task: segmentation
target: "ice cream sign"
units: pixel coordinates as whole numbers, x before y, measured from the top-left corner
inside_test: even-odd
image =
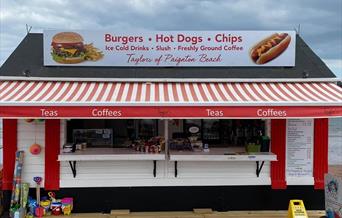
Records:
[[[250,66],[254,67],[263,66],[295,66],[295,43],[296,35],[294,31],[167,31],[133,32],[92,31],[78,30],[79,31],[52,30],[44,31],[44,65],[49,66],[96,66],[141,67],[147,66],[152,67],[194,67],[203,66],[207,67],[230,66]]]

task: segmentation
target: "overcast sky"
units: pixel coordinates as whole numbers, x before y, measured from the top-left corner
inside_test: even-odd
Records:
[[[119,0],[106,0],[102,1],[86,0],[0,0],[1,19],[0,46],[0,66],[7,59],[26,34],[25,24],[32,26],[31,32],[40,32],[44,29],[105,29],[122,31],[127,30],[131,31],[148,30],[292,30],[300,24],[300,34],[306,42],[325,62],[335,74],[342,78],[342,0],[286,0],[281,2],[273,0],[237,0],[233,1],[225,0]]]

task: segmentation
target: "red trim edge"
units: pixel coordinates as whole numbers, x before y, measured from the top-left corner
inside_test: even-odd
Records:
[[[60,151],[60,120],[46,120],[45,123],[45,181],[44,186],[46,191],[47,190],[59,190],[60,186],[59,181],[60,183],[60,164],[58,160],[58,156]]]
[[[17,121],[16,119],[3,119],[3,173],[2,186],[2,190],[12,190],[13,181],[13,177],[15,162],[15,153],[17,150],[17,130],[18,126]]]
[[[214,106],[214,102],[212,106],[118,106],[35,106],[0,106],[0,117],[9,118],[16,118],[20,117],[27,118],[41,118],[46,119],[55,118],[108,118],[112,119],[117,118],[162,118],[187,118],[191,117],[202,118],[228,118],[232,117],[237,118],[274,118],[279,119],[291,118],[314,117],[321,118],[342,116],[342,106],[247,106],[248,104],[244,106]]]
[[[286,168],[285,163],[286,165],[286,120],[284,119],[277,119],[279,120],[274,119],[276,120],[271,120],[271,151],[277,155],[277,161],[275,161],[271,162],[271,179],[272,189],[286,189],[287,186],[286,181],[286,176],[285,172]]]
[[[324,118],[326,119],[315,119],[314,122],[314,164],[313,168],[314,180],[314,188],[317,189],[324,189],[324,176],[328,171],[328,119]]]

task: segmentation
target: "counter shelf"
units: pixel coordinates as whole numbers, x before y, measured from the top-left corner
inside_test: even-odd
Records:
[[[88,148],[84,150],[77,150],[76,152],[68,153],[63,153],[62,150],[58,157],[58,161],[62,162],[63,161],[68,161],[74,177],[75,178],[77,173],[76,166],[77,161],[115,161],[119,160],[136,161],[140,161],[149,160],[153,161],[153,176],[156,177],[156,162],[159,160],[165,160],[165,152],[159,153],[147,153],[136,151],[130,148]]]
[[[174,162],[175,171],[175,178],[178,174],[178,161],[256,161],[256,174],[258,178],[263,167],[265,161],[277,161],[277,157],[274,153],[270,152],[252,152],[248,153],[240,150],[242,148],[210,148],[209,152],[197,151],[187,151],[169,150],[169,160]]]

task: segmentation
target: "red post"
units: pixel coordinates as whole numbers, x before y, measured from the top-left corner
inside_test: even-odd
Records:
[[[60,183],[60,164],[58,160],[58,156],[60,151],[60,120],[46,120],[45,123],[45,177],[44,184],[45,190],[59,190],[60,186],[59,181]]]
[[[313,167],[314,181],[314,188],[317,189],[324,189],[324,174],[328,172],[328,121],[327,117],[322,119],[315,119],[314,122],[314,162]]]
[[[286,120],[284,119],[273,119],[275,120],[271,120],[271,151],[275,154],[277,155],[277,161],[275,161],[271,162],[271,178],[272,188],[275,189],[286,189],[287,186],[286,181],[286,165],[285,167],[286,161]]]
[[[15,154],[17,150],[17,120],[15,119],[3,119],[3,174],[2,189],[5,190],[12,190],[13,178],[14,169],[15,161]]]

